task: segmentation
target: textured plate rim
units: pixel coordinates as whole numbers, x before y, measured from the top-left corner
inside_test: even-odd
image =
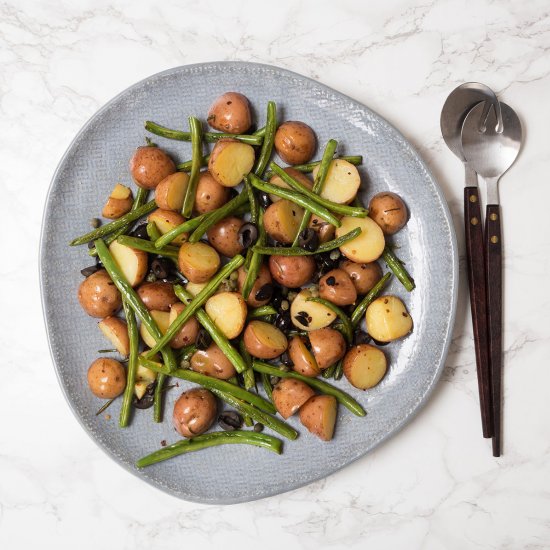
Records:
[[[45,201],[41,223],[38,267],[42,312],[48,343],[48,347],[56,376],[63,395],[73,414],[84,431],[101,450],[123,469],[147,484],[164,493],[189,502],[216,505],[237,504],[262,499],[296,490],[327,477],[343,469],[366,455],[402,430],[407,424],[413,420],[429,400],[442,374],[451,342],[456,316],[459,280],[459,263],[457,239],[452,216],[446,199],[441,188],[420,154],[398,129],[380,115],[361,102],[325,84],[296,72],[274,65],[243,61],[212,61],[178,66],[147,76],[118,93],[93,114],[84,124],[72,139],[59,161],[51,179]],[[440,357],[440,362],[429,385],[425,389],[414,409],[380,439],[371,445],[366,447],[361,454],[328,474],[322,474],[285,490],[257,496],[238,498],[223,502],[218,499],[200,498],[182,495],[168,487],[161,486],[149,478],[141,475],[139,470],[121,461],[110,448],[95,438],[84,423],[70,399],[56,363],[46,310],[45,297],[45,284],[42,268],[46,253],[45,230],[51,206],[50,199],[61,169],[75,144],[99,116],[120,98],[150,80],[194,68],[218,67],[221,66],[249,66],[278,71],[307,82],[327,92],[335,93],[344,99],[360,106],[378,118],[381,125],[403,149],[407,150],[432,182],[445,217],[449,225],[449,233],[451,244],[452,274],[452,303],[448,318],[448,327]]]

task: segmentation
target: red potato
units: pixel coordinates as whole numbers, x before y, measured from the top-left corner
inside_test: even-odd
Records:
[[[214,395],[208,390],[204,388],[193,388],[182,393],[174,405],[173,414],[173,425],[177,432],[184,437],[191,438],[206,432],[211,426],[215,420],[217,413],[217,404]]]
[[[266,210],[264,214],[263,221],[264,227],[269,236],[281,243],[288,244],[292,243],[298,231],[301,220],[304,214],[304,210],[291,201],[284,199],[271,204]]]
[[[306,401],[315,394],[314,390],[304,382],[290,378],[283,378],[274,386],[272,394],[273,402],[277,410],[282,417],[286,419],[295,414]]]
[[[384,353],[379,349],[368,344],[360,344],[350,349],[346,354],[343,365],[343,370],[344,374],[348,380],[354,387],[364,390],[369,389],[375,386],[381,381],[385,374],[387,369],[387,361]]]
[[[179,213],[172,210],[167,210],[159,208],[153,211],[148,217],[148,222],[154,222],[157,228],[162,235],[167,233],[185,222],[185,218]],[[188,239],[188,233],[182,233],[175,238],[171,243],[173,245],[181,245]]]
[[[275,137],[274,145],[278,154],[282,160],[289,164],[301,164],[309,162],[314,155],[317,143],[316,136],[311,127],[304,123],[299,121],[286,121],[278,127]]]
[[[249,296],[246,301],[248,306],[253,307],[259,307],[265,305],[269,302],[270,298],[259,300],[256,297],[259,291],[267,284],[272,284],[272,280],[270,271],[266,265],[262,264]],[[238,270],[238,280],[237,280],[239,292],[242,292],[247,273],[244,267],[240,267]]]
[[[236,371],[233,365],[219,347],[215,344],[211,344],[206,350],[197,350],[191,358],[190,365],[191,370],[216,378],[226,380],[235,375]]]
[[[357,263],[349,260],[345,260],[340,263],[340,268],[347,272],[351,279],[355,287],[358,294],[365,294],[371,290],[382,277],[383,274],[380,266],[377,262],[363,263]]]
[[[248,99],[244,95],[237,92],[227,92],[217,98],[211,106],[208,112],[207,122],[213,128],[223,133],[240,134],[246,133],[250,128],[252,124],[252,118],[250,106]]]
[[[187,321],[185,323],[171,341],[169,346],[175,349],[180,349],[188,345],[195,343],[200,330],[200,326],[196,318],[193,316]],[[178,315],[182,313],[186,306],[180,302],[176,302],[171,307],[169,317],[169,326],[174,322]]]
[[[343,336],[338,330],[330,328],[324,328],[311,331],[308,335],[312,352],[319,369],[323,370],[333,365],[343,358],[346,352],[346,343]]]
[[[87,374],[87,380],[90,389],[95,396],[106,399],[112,399],[122,394],[126,384],[126,373],[122,364],[115,360],[110,358],[99,358],[92,363],[89,368]]]
[[[298,288],[310,282],[317,268],[315,260],[312,256],[287,256],[271,255],[269,258],[269,269],[273,279],[283,286],[290,288]]]
[[[293,363],[293,369],[304,376],[311,377],[315,377],[319,375],[321,371],[312,353],[306,346],[306,341],[304,337],[296,335],[292,337],[288,349],[288,353],[290,358]]]
[[[78,298],[81,305],[85,312],[92,317],[103,318],[113,315],[122,307],[122,299],[121,295],[105,269],[100,269],[85,279],[80,285],[78,291]]]
[[[109,219],[117,219],[129,212],[131,210],[133,203],[132,191],[127,187],[119,183],[117,183],[110,195],[102,211],[102,216]]]
[[[229,339],[235,338],[240,334],[244,327],[247,314],[247,307],[243,297],[240,293],[223,291],[215,294],[208,299],[204,306],[205,310],[208,315],[223,334]]]
[[[148,255],[145,251],[132,248],[122,244],[117,241],[113,241],[109,246],[109,250],[114,260],[130,285],[135,287],[142,283],[147,274],[148,266]]]
[[[129,338],[127,324],[125,321],[117,317],[109,316],[98,323],[98,326],[104,335],[121,355],[126,356],[129,354]]]
[[[191,243],[186,242],[179,249],[178,261],[179,269],[188,280],[194,283],[202,283],[208,281],[218,270],[220,266],[220,258],[216,250],[209,245],[202,242]]]
[[[271,324],[261,321],[254,320],[248,323],[245,329],[243,337],[244,344],[248,352],[254,357],[261,359],[273,359],[279,356],[286,351],[288,344],[287,339],[283,332]]]
[[[162,180],[155,189],[155,199],[157,206],[161,209],[175,211],[180,213],[182,208],[189,180],[189,175],[184,172],[175,172]]]
[[[134,180],[137,185],[145,189],[154,189],[165,178],[176,171],[176,165],[167,153],[163,149],[153,146],[138,147],[130,160],[129,169]]]
[[[306,403],[301,406],[299,414],[301,423],[312,433],[324,441],[330,441],[333,436],[337,413],[337,401],[333,396],[327,395],[317,395],[310,398]]]
[[[389,192],[383,192],[375,195],[369,202],[369,215],[381,228],[385,235],[392,235],[401,229],[406,225],[408,218],[407,208],[400,196],[395,193]]]
[[[325,274],[319,281],[319,296],[324,299],[333,303],[339,306],[344,306],[354,304],[357,298],[357,291],[350,277],[347,272],[341,269],[334,269]]]
[[[248,174],[252,169],[255,159],[255,152],[252,146],[233,139],[220,139],[215,145],[210,156],[208,167],[209,172],[219,184],[228,187],[234,187],[243,181],[244,176]]]
[[[209,171],[202,171],[199,177],[195,198],[195,211],[199,214],[203,214],[219,208],[229,201],[231,192],[230,188],[224,186],[216,181]]]
[[[313,183],[311,179],[305,174],[291,167],[287,167],[283,169],[287,174],[310,190],[312,189]],[[290,189],[290,187],[287,183],[283,181],[281,177],[275,174],[271,177],[269,181],[271,184],[284,189]],[[274,194],[269,194],[269,197],[272,202],[277,202],[282,198]]]
[[[143,283],[137,288],[137,293],[148,310],[157,310],[167,312],[169,312],[173,304],[179,301],[174,292],[172,283],[157,281]]]
[[[245,222],[242,218],[231,216],[221,220],[210,228],[207,232],[207,237],[210,244],[221,254],[227,257],[231,258],[243,251],[243,247],[239,238],[239,231],[241,227]]]

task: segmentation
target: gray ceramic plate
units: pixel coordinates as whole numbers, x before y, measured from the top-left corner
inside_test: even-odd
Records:
[[[75,138],[62,159],[52,181],[43,222],[41,252],[42,297],[51,351],[59,381],[75,415],[97,444],[126,469],[160,489],[184,499],[207,503],[232,503],[256,499],[290,490],[329,475],[365,454],[401,428],[427,400],[442,371],[454,321],[457,290],[457,247],[450,214],[441,191],[416,151],[390,124],[365,106],[317,82],[286,70],[259,64],[230,62],[183,66],[152,76],[124,91],[96,113]],[[177,438],[170,421],[171,406],[179,391],[168,391],[165,423],[153,424],[151,410],[138,411],[128,429],[117,428],[120,400],[109,408],[110,420],[94,415],[101,403],[89,393],[86,382],[86,369],[106,343],[93,320],[83,313],[76,298],[81,269],[91,263],[86,247],[70,248],[67,242],[90,229],[89,219],[97,215],[114,182],[130,183],[128,160],[136,146],[144,142],[143,122],[149,118],[170,127],[185,128],[188,115],[193,114],[203,118],[212,100],[227,90],[239,90],[252,100],[260,126],[264,121],[266,101],[275,100],[278,106],[280,119],[303,120],[314,128],[321,144],[334,137],[340,141],[339,154],[363,154],[362,178],[365,199],[380,190],[393,190],[403,197],[410,208],[410,222],[393,240],[417,283],[417,289],[409,295],[395,279],[389,290],[404,299],[416,324],[411,336],[385,347],[391,367],[379,386],[365,393],[353,389],[344,379],[338,384],[361,402],[369,414],[364,418],[357,418],[340,406],[335,438],[331,443],[323,443],[303,429],[295,417],[289,421],[302,433],[295,442],[286,442],[281,457],[250,446],[225,446],[202,451],[137,471],[133,465],[136,459],[158,448],[162,439],[173,443]],[[181,161],[190,158],[190,144],[159,139],[155,140]]]

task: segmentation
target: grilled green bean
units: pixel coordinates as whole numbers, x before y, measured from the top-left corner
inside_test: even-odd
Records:
[[[154,241],[155,248],[162,248],[172,242],[176,238],[183,233],[189,232],[194,230],[206,219],[210,212],[198,216],[190,219],[179,225],[173,229],[163,235],[158,239]]]
[[[262,264],[262,253],[252,250],[246,276],[243,284],[242,291],[243,298],[247,300],[258,276],[258,274]],[[266,233],[263,221],[264,214],[263,209],[260,208],[258,218],[258,234],[257,244],[263,246],[266,241]]]
[[[183,171],[188,172],[192,169],[193,160],[189,160],[184,162],[177,165],[176,166],[177,171]],[[210,157],[210,155],[206,155],[200,158],[200,167],[206,167],[208,164]]]
[[[276,105],[273,101],[269,101],[267,107],[266,123],[261,152],[255,167],[254,168],[254,173],[261,178],[263,174],[271,156],[273,147],[277,125],[276,109]]]
[[[387,272],[366,295],[356,307],[352,313],[350,318],[353,327],[356,328],[359,324],[368,307],[372,302],[378,295],[384,287],[393,274]]]
[[[315,167],[320,165],[322,161],[316,161],[300,165],[296,165],[292,166],[292,168],[301,172],[305,173],[309,173],[313,171]],[[345,160],[349,162],[354,165],[358,165],[362,164],[363,158],[361,155],[354,155],[352,156],[339,156],[334,158],[337,159]]]
[[[249,311],[247,318],[249,319],[255,319],[278,314],[277,311],[273,306],[269,305],[264,305],[266,306],[261,306]]]
[[[127,368],[127,379],[122,402],[119,419],[119,427],[123,428],[128,426],[135,385],[138,364],[139,344],[139,337],[137,324],[134,312],[126,300],[123,300],[123,306],[127,324],[130,347],[129,352],[129,358]]]
[[[386,246],[383,253],[383,258],[388,266],[405,288],[407,291],[411,292],[415,288],[415,284],[407,271],[401,262],[390,248]]]
[[[190,129],[192,149],[192,162],[190,175],[185,195],[182,211],[182,215],[186,218],[190,218],[194,205],[197,185],[200,174],[200,170],[202,162],[202,127],[200,121],[195,117],[191,116],[188,120]]]
[[[136,249],[144,251],[149,253],[167,257],[177,261],[179,248],[169,245],[162,248],[156,248],[154,242],[149,241],[135,237],[133,237],[126,235],[122,235],[116,240],[121,244]]]
[[[349,345],[351,345],[353,338],[353,328],[350,320],[343,310],[331,302],[322,298],[316,297],[310,297],[305,301],[310,301],[322,304],[336,314],[340,320],[342,324],[342,333],[346,339]]]
[[[246,370],[242,373],[244,385],[245,389],[249,390],[256,387],[255,375],[252,366],[252,358],[245,346],[243,339],[240,339],[239,344],[239,349],[241,356],[245,362],[247,366]]]
[[[150,240],[154,242],[154,241],[158,240],[162,236],[155,222],[153,221],[149,221],[146,226],[146,230]]]

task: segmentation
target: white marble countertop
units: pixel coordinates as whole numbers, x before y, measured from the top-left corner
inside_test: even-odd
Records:
[[[225,548],[288,548],[467,549],[471,548],[534,549],[550,548],[550,371],[549,367],[550,307],[550,219],[543,202],[550,199],[548,131],[550,118],[550,17],[548,0],[516,1],[413,0],[316,2],[279,0],[268,13],[266,2],[83,0],[7,0],[0,8],[0,115],[2,252],[0,337],[3,351],[0,408],[0,548],[118,549]],[[378,449],[334,476],[293,492],[251,503],[222,507],[181,502],[139,481],[106,457],[82,430],[63,399],[51,364],[42,319],[37,272],[38,244],[42,209],[51,175],[74,134],[101,105],[129,85],[153,73],[178,65],[213,60],[248,60],[274,64],[305,74],[360,100],[394,123],[418,148],[442,186],[454,215],[462,253],[462,167],[443,144],[439,129],[439,112],[446,96],[459,82],[484,81],[517,110],[526,128],[523,154],[502,182],[505,260],[504,456],[492,459],[489,443],[481,438],[471,325],[463,270],[456,327],[443,378],[428,404],[410,425]]]

